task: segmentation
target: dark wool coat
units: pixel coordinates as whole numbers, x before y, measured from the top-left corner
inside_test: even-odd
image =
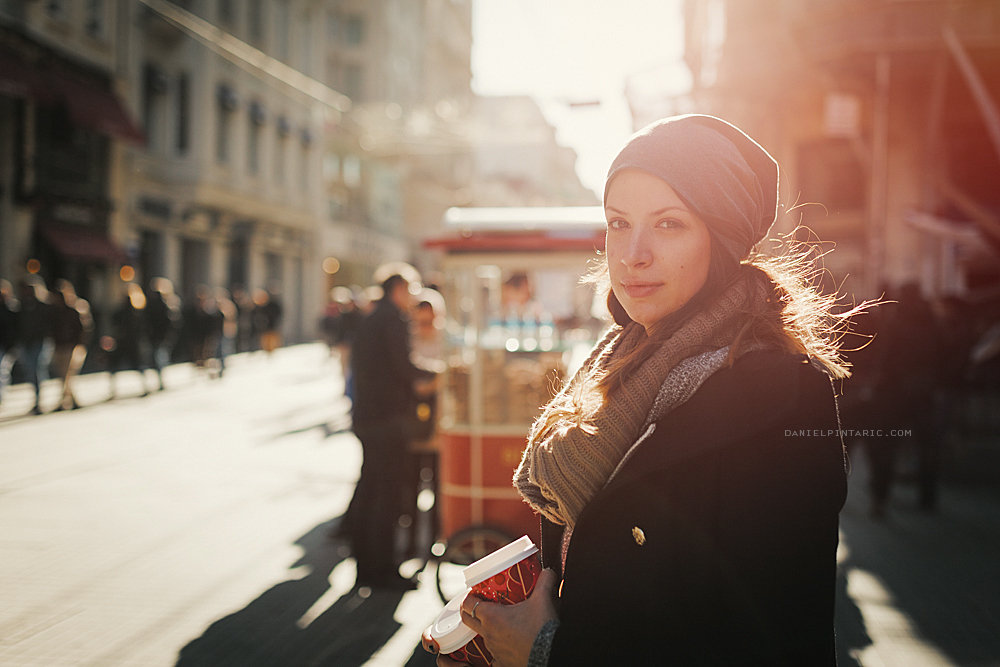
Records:
[[[415,402],[414,383],[419,379],[433,375],[415,366],[410,359],[410,350],[408,324],[400,311],[387,296],[379,301],[374,311],[361,323],[353,348],[351,362],[355,388],[353,400],[353,425],[366,425],[383,423],[387,420],[407,418],[412,410]]]
[[[593,665],[665,665],[702,666],[785,665],[799,667],[836,664],[833,623],[839,512],[846,498],[845,456],[837,430],[836,402],[830,379],[803,357],[775,351],[747,352],[732,366],[710,376],[690,400],[661,419],[610,483],[590,501],[579,517],[568,550],[559,603],[560,624],[551,647],[550,667]],[[560,572],[560,527],[543,520],[543,562]]]

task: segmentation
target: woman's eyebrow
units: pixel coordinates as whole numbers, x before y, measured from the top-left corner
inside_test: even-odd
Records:
[[[686,208],[678,206],[668,206],[661,209],[652,212],[648,215],[655,216],[660,215],[668,211],[676,210],[682,212],[687,212]],[[625,212],[610,206],[605,206],[606,209],[614,212],[621,215],[625,215],[627,213]]]

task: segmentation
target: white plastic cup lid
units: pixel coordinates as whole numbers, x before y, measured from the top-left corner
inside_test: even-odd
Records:
[[[463,570],[467,586],[472,587],[505,570],[515,564],[537,552],[538,548],[527,535],[526,535],[513,542],[476,561]]]
[[[429,634],[439,648],[440,653],[449,654],[464,646],[474,639],[477,633],[462,622],[461,617],[460,606],[469,589],[449,601],[429,629]]]

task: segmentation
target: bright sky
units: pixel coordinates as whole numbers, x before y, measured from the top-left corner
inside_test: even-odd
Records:
[[[577,171],[584,185],[601,195],[608,166],[632,131],[631,120],[624,94],[626,78],[631,75],[660,76],[659,87],[681,93],[687,84],[686,68],[680,65],[683,49],[683,30],[679,0],[473,0],[473,90],[480,95],[530,95],[538,102],[547,119],[557,128],[557,141],[578,151]],[[571,108],[567,103],[600,99],[601,105]]]

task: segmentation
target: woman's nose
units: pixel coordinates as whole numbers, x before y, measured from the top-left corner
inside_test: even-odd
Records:
[[[621,259],[622,263],[626,266],[631,268],[644,266],[650,263],[652,256],[646,236],[642,231],[637,229],[632,231],[629,235]]]

